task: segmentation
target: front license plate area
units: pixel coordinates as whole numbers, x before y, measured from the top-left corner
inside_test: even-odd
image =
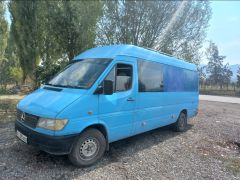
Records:
[[[24,142],[27,143],[27,136],[23,134],[17,130],[16,133],[17,137]]]

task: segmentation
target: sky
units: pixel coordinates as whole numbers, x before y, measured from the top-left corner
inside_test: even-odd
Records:
[[[212,17],[209,23],[209,28],[208,26],[206,41],[204,44],[204,48],[208,46],[208,41],[213,41],[218,46],[220,55],[222,55],[227,56],[223,63],[229,63],[230,65],[239,64],[240,64],[240,1],[220,1],[214,0],[216,1],[211,1],[212,13]],[[7,11],[6,16],[6,17],[10,23],[10,15]],[[202,64],[207,64],[207,60],[203,58],[203,60]]]
[[[227,57],[224,61],[226,64],[227,62],[231,65],[236,64],[240,64],[240,1],[211,1],[212,13],[212,17],[209,24],[210,25],[207,32],[207,38],[205,39],[213,41],[218,46],[220,55],[223,55]],[[203,60],[203,63],[207,64],[206,60]],[[206,42],[204,46],[208,46]]]

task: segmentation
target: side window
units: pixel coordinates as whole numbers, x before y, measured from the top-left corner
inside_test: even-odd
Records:
[[[155,62],[146,61],[142,60],[138,60],[138,76],[139,92],[162,92],[163,90],[163,65],[159,63]]]
[[[132,66],[128,64],[119,63],[117,64],[116,64],[110,72],[105,79],[113,81],[114,88],[114,92],[126,91],[132,88],[132,82],[133,70]]]
[[[166,65],[165,64],[164,80],[164,91],[167,92],[185,92],[183,91],[189,92],[194,91],[198,91],[198,77],[197,72],[192,71],[190,70],[172,66]]]

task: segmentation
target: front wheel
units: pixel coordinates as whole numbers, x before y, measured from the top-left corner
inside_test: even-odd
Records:
[[[182,112],[181,112],[177,120],[173,125],[174,125],[174,129],[175,131],[182,132],[186,131],[187,127],[187,117],[186,113]]]
[[[68,156],[70,161],[75,165],[79,167],[84,167],[89,166],[93,164],[99,160],[103,155],[105,151],[106,147],[106,140],[104,136],[101,132],[96,129],[88,129],[82,133],[78,139],[73,145],[72,151],[71,152]]]

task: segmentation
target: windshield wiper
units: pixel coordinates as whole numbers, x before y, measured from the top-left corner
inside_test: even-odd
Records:
[[[61,85],[55,84],[47,83],[44,85],[48,85],[56,87],[70,88],[83,89],[87,88],[84,86],[77,86],[65,85]]]
[[[70,88],[84,89],[87,87],[84,86],[75,86],[69,85],[65,85],[65,87]],[[64,85],[63,84],[63,86],[64,86]]]
[[[54,85],[50,83],[46,83],[43,85],[47,85],[54,86]]]

